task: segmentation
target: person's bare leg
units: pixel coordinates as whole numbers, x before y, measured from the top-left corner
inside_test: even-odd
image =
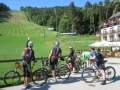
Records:
[[[106,76],[104,70],[101,70],[102,76],[103,76],[103,80],[106,80]]]
[[[89,67],[88,64],[89,65],[87,60],[87,68]]]
[[[102,81],[101,85],[105,85],[106,83],[106,76],[104,70],[101,70],[101,72],[103,76],[103,83]]]
[[[52,75],[55,81],[57,81],[56,76],[56,71],[54,70],[52,70]]]
[[[52,70],[52,75],[55,79],[56,75],[55,70]]]
[[[74,66],[73,68],[73,72],[76,72],[76,70]]]
[[[23,77],[24,81],[24,85],[26,86],[26,77]]]
[[[88,69],[91,65],[91,62],[89,61],[87,61],[87,67]]]
[[[26,84],[30,83],[29,82],[29,78],[27,76],[26,78]]]

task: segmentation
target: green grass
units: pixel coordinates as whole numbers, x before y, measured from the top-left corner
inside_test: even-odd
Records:
[[[11,11],[7,12],[4,12],[0,13],[0,35],[0,60],[11,59],[20,59],[21,57],[22,51],[24,50],[27,39],[29,36],[34,43],[34,47],[33,48],[35,52],[35,56],[36,58],[40,58],[41,56],[46,57],[48,57],[49,54],[52,47],[53,47],[53,43],[57,40],[60,41],[60,46],[62,50],[64,56],[69,54],[69,48],[67,48],[71,45],[73,45],[74,49],[77,50],[89,50],[89,49],[88,45],[94,42],[96,42],[98,37],[91,35],[87,36],[87,35],[82,36],[78,35],[58,35],[58,39],[56,36],[57,32],[53,31],[51,31],[47,30],[47,26],[40,26],[33,23],[28,22],[26,18],[26,17],[23,12],[17,11]],[[4,75],[7,71],[14,69],[14,63],[0,63],[0,77]],[[35,68],[37,68],[40,66],[40,62],[38,62]],[[45,29],[45,38],[43,33],[44,32]],[[44,27],[44,31],[43,29]]]

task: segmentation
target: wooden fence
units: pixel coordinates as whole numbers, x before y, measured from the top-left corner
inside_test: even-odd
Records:
[[[21,59],[12,59],[10,60],[0,60],[0,63],[6,63],[11,62],[22,61]],[[42,57],[40,58],[36,58],[36,60],[42,60],[43,58],[46,59],[49,57]],[[0,80],[3,80],[3,77],[0,77]],[[64,56],[62,57],[64,57],[68,56],[66,55]],[[40,63],[42,64],[44,63]],[[43,66],[44,65],[42,65],[42,66]]]

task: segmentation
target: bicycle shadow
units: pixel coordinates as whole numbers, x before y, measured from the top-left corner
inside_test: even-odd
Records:
[[[120,80],[120,76],[116,76],[113,80],[107,83],[108,84],[116,82]]]
[[[116,82],[120,80],[120,76],[116,76],[113,80],[108,80],[110,81],[106,80],[107,85],[108,84],[110,84]],[[102,82],[103,80],[104,79],[101,79],[97,80],[97,82]]]
[[[58,81],[56,82],[49,82],[50,78],[47,83],[42,86],[37,86],[33,87],[30,89],[28,90],[41,90],[39,89],[44,90],[48,90],[52,85],[61,84],[66,84],[78,82],[81,80],[81,75],[78,76],[80,77],[73,75],[75,76],[71,76],[67,79],[58,79]],[[78,74],[79,74],[79,73],[78,72]],[[23,89],[22,88],[22,90],[23,90]]]

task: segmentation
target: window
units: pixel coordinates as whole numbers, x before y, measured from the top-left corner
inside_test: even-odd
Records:
[[[107,36],[105,36],[104,35],[103,40],[107,41]]]
[[[103,32],[103,34],[106,34],[106,29],[104,29]]]
[[[120,31],[120,26],[118,26],[118,30]]]
[[[110,35],[110,41],[113,41],[114,39],[114,35]]]
[[[113,28],[110,28],[110,33],[114,32],[113,31]]]
[[[119,20],[120,22],[120,17]]]

